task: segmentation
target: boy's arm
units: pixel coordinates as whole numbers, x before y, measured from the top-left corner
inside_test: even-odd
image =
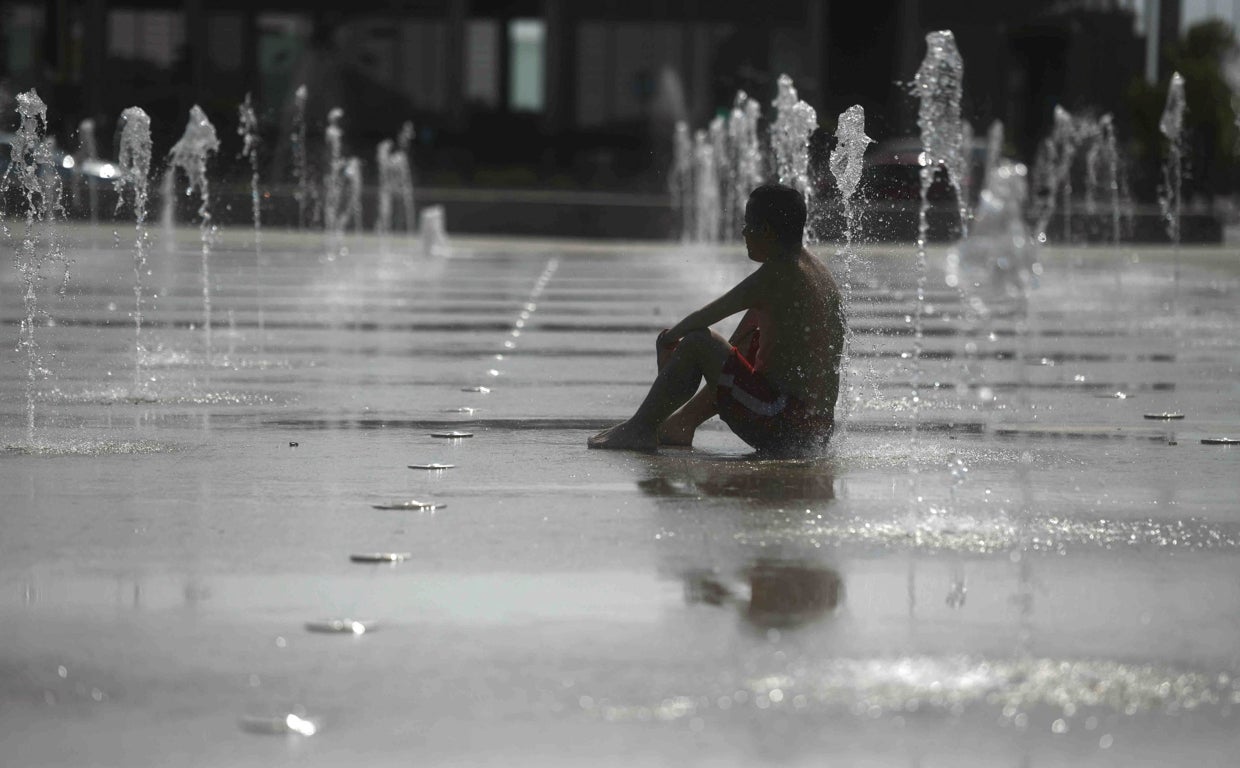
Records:
[[[754,308],[761,293],[760,287],[765,277],[764,268],[760,269],[747,277],[722,296],[687,316],[660,336],[666,344],[678,340],[690,331],[708,327],[738,312]]]
[[[759,330],[758,319],[758,314],[756,310],[750,309],[744,316],[729,339],[729,343],[739,349],[746,349],[748,346],[745,342],[750,338],[753,332]]]

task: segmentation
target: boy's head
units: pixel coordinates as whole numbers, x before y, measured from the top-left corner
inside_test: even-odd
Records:
[[[760,251],[767,249],[762,246],[774,247],[777,253],[801,252],[807,215],[806,203],[801,193],[790,187],[779,184],[764,184],[751,191],[746,207],[743,234],[753,256],[767,256],[776,254],[753,254],[756,245]]]

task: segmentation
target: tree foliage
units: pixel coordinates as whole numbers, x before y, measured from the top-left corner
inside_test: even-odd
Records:
[[[1131,114],[1132,138],[1131,155],[1142,172],[1135,181],[1150,193],[1159,175],[1157,171],[1167,152],[1167,142],[1158,129],[1172,71],[1179,72],[1184,77],[1187,108],[1185,117],[1186,177],[1186,195],[1202,194],[1213,195],[1230,192],[1234,188],[1238,167],[1235,149],[1239,136],[1236,125],[1232,81],[1240,74],[1240,44],[1232,27],[1221,20],[1213,19],[1194,25],[1167,52],[1169,68],[1156,86],[1136,78],[1129,86],[1127,99]]]

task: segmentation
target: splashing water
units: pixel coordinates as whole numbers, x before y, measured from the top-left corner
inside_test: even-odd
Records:
[[[917,246],[917,285],[913,332],[911,406],[913,421],[912,433],[915,441],[919,424],[921,400],[921,356],[924,336],[923,323],[927,277],[926,250],[928,230],[928,195],[937,166],[945,166],[959,202],[962,234],[967,236],[966,203],[961,196],[960,181],[965,173],[965,163],[961,148],[963,138],[961,113],[963,62],[951,32],[944,30],[926,34],[927,52],[914,78],[913,92],[920,102],[918,122],[924,152],[920,168],[920,198]]]
[[[694,136],[693,154],[694,164],[694,239],[699,242],[713,242],[717,240],[719,229],[719,188],[714,148],[706,131],[698,130]]]
[[[1108,112],[1098,120],[1092,133],[1093,141],[1087,155],[1087,205],[1096,211],[1099,192],[1105,191],[1110,210],[1111,228],[1111,239],[1114,244],[1120,243],[1124,208],[1124,191],[1113,116]]]
[[[192,196],[196,190],[201,198],[199,207],[202,266],[201,270],[204,320],[204,340],[207,364],[211,363],[212,355],[211,294],[210,285],[210,256],[216,228],[212,221],[209,182],[207,176],[207,162],[209,155],[219,150],[219,141],[214,127],[198,104],[191,108],[185,132],[173,147],[169,155],[170,173],[180,168],[187,178],[186,196]]]
[[[1003,148],[1005,140],[1004,124],[998,120],[994,120],[988,129],[987,134],[986,152],[983,179],[983,187],[989,183],[1002,158]]]
[[[261,350],[265,345],[265,306],[263,284],[264,260],[261,225],[261,209],[259,159],[260,140],[258,119],[252,101],[251,94],[247,92],[244,100],[238,107],[238,125],[237,132],[243,141],[241,156],[249,160],[251,171],[251,208],[254,230],[255,265],[256,275],[258,324]]]
[[[1090,127],[1094,129],[1087,146],[1085,157],[1086,176],[1085,181],[1085,212],[1091,216],[1096,214],[1098,210],[1098,200],[1102,187],[1106,183],[1104,154],[1105,148],[1100,139],[1101,122],[1094,123],[1090,122]]]
[[[1127,209],[1113,116],[1108,112],[1098,119],[1096,137],[1089,151],[1087,180],[1090,193],[1087,198],[1088,203],[1095,208],[1098,190],[1105,187],[1110,208],[1111,242],[1117,247],[1121,239],[1123,215]],[[1121,369],[1126,375],[1120,380],[1122,385],[1119,391],[1130,391],[1137,373],[1134,359],[1135,353],[1129,348],[1122,355],[1124,363]],[[1114,269],[1114,285],[1117,297],[1121,295],[1126,262],[1130,257],[1116,250]],[[1129,311],[1121,313],[1127,315],[1129,336],[1136,336],[1140,315],[1136,305],[1129,304]]]
[[[402,204],[401,210],[405,218],[405,228],[408,233],[413,229],[414,193],[411,167],[405,150],[396,148],[404,143],[400,138],[395,142],[388,138],[376,146],[376,163],[378,175],[378,210],[375,227],[376,233],[384,237],[394,232],[395,200],[398,196]],[[360,219],[356,225],[360,226]]]
[[[730,203],[733,191],[735,171],[731,158],[732,154],[727,135],[727,123],[722,116],[716,116],[709,124],[708,133],[715,165],[715,178],[720,190],[716,195],[720,209],[718,229],[715,233],[714,239],[718,241],[730,237],[735,228],[734,219],[735,207]]]
[[[1053,213],[1057,191],[1057,183],[1055,179],[1055,170],[1058,152],[1055,141],[1049,135],[1040,142],[1035,154],[1032,171],[1032,199],[1033,217],[1035,221],[1035,232],[1039,243],[1045,244],[1047,240],[1046,225]]]
[[[729,203],[731,207],[733,227],[743,222],[745,209],[750,192],[763,181],[763,159],[758,132],[758,123],[761,112],[760,104],[742,91],[738,91],[729,117],[727,129],[728,141],[732,154],[732,184]],[[733,232],[729,231],[729,236],[734,236]]]
[[[342,204],[346,160],[343,155],[343,129],[340,124],[344,115],[343,109],[337,107],[330,110],[325,135],[327,151],[327,168],[324,178],[324,227],[333,236],[337,250],[342,243],[345,218],[345,212],[341,210]]]
[[[377,234],[381,237],[386,237],[392,231],[393,207],[393,201],[396,185],[392,165],[392,155],[396,144],[390,139],[385,139],[376,146],[376,164],[378,176],[378,206],[375,229]]]
[[[837,144],[830,154],[829,167],[841,193],[845,210],[846,225],[845,230],[846,249],[850,254],[856,225],[856,216],[853,202],[862,174],[864,153],[873,140],[865,134],[865,110],[859,105],[854,105],[839,116],[836,133]],[[846,272],[846,291],[848,283]]]
[[[338,225],[342,233],[346,227],[351,225],[354,231],[361,232],[363,214],[362,205],[362,193],[364,182],[363,166],[360,157],[350,156],[345,162],[343,177],[348,192],[347,199],[347,206]]]
[[[977,365],[979,348],[993,336],[997,316],[1014,318],[1018,329],[1027,326],[1029,293],[1036,284],[1036,276],[1041,268],[1036,261],[1036,245],[1025,222],[1024,208],[1027,197],[1027,171],[1024,165],[1000,158],[987,176],[986,184],[980,192],[975,221],[969,236],[948,250],[945,265],[945,284],[959,291],[963,307],[961,334],[964,345],[961,361],[961,374],[957,392],[959,399],[973,398],[972,408],[987,408],[994,399],[993,390],[984,383],[986,367]],[[1030,332],[1018,333],[1020,349],[1017,360],[1024,360]],[[1021,363],[1018,376],[1025,376],[1025,366]]]
[[[680,238],[682,242],[689,242],[694,232],[693,211],[694,192],[693,179],[694,156],[693,145],[688,124],[683,121],[678,121],[675,127],[673,142],[673,162],[669,180],[669,189],[674,207],[679,215],[680,225]]]
[[[964,122],[961,115],[963,70],[963,60],[957,49],[952,32],[945,30],[926,34],[927,52],[914,78],[913,92],[919,101],[918,123],[925,155],[921,168],[923,198],[933,180],[935,169],[941,165],[947,170],[948,180],[957,196],[962,236],[967,236],[968,202],[963,192],[968,170],[964,144],[965,135]]]
[[[10,161],[0,185],[0,193],[7,192],[14,182],[20,190],[26,211],[24,233],[20,247],[14,249],[15,265],[21,277],[25,313],[21,321],[17,351],[25,355],[26,369],[25,387],[27,439],[32,446],[35,441],[35,407],[37,382],[49,374],[36,337],[36,325],[39,318],[48,316],[48,312],[39,305],[37,291],[45,279],[44,270],[49,262],[59,262],[65,269],[59,292],[63,295],[69,279],[68,263],[61,248],[55,224],[61,191],[60,177],[56,170],[51,143],[45,136],[47,125],[47,108],[34,89],[17,95],[17,111],[20,117],[20,127],[12,139]]]
[[[1177,307],[1180,277],[1180,260],[1183,160],[1184,139],[1183,134],[1186,103],[1183,77],[1176,71],[1171,77],[1164,111],[1159,122],[1159,130],[1168,141],[1168,155],[1163,170],[1163,186],[1159,196],[1162,212],[1175,253],[1174,278],[1174,296]]]
[[[1028,196],[1026,167],[1022,164],[1000,159],[987,177],[987,181],[980,194],[976,220],[969,236],[948,251],[945,275],[946,284],[964,293],[967,309],[983,316],[990,316],[998,305],[1024,301],[1034,282],[1036,253],[1033,240],[1024,221],[1024,207]]]
[[[448,255],[450,249],[446,231],[446,225],[444,207],[437,205],[427,207],[422,210],[419,225],[419,232],[424,253],[428,257],[443,257]]]
[[[809,214],[808,221],[812,222],[816,220],[810,180],[808,170],[810,136],[818,127],[817,115],[813,107],[799,99],[791,77],[783,73],[777,80],[778,93],[772,105],[778,113],[771,127],[770,142],[779,182],[797,189],[805,196]]]
[[[967,235],[967,231],[972,215],[971,205],[973,180],[970,171],[970,160],[975,137],[975,133],[972,124],[964,119],[961,130],[961,158],[960,179],[958,189],[962,227],[962,237]]]
[[[294,92],[292,129],[290,137],[293,159],[293,168],[296,186],[294,195],[298,206],[298,228],[304,230],[307,223],[307,212],[310,198],[307,144],[307,129],[305,115],[308,92],[306,85],[302,84]]]
[[[1071,208],[1072,198],[1071,169],[1083,137],[1088,133],[1085,123],[1075,118],[1065,109],[1057,105],[1054,111],[1054,122],[1051,135],[1044,143],[1035,170],[1035,182],[1039,185],[1041,194],[1036,230],[1038,242],[1043,243],[1047,242],[1049,223],[1057,208],[1057,199],[1062,201],[1064,239],[1071,241]]]
[[[842,254],[843,262],[843,306],[850,312],[852,305],[852,264],[855,257],[853,250],[854,235],[857,223],[856,211],[853,200],[860,182],[865,151],[872,139],[865,134],[865,121],[864,108],[855,104],[839,116],[836,132],[837,143],[829,157],[829,168],[842,195],[845,214],[845,247]],[[854,334],[846,323],[844,341],[839,366],[840,377],[847,377]],[[850,391],[847,382],[840,382],[839,391]],[[845,407],[851,404],[854,398],[851,394],[844,399]],[[838,423],[846,422],[846,413],[837,418]]]
[[[94,119],[87,118],[81,121],[78,128],[79,148],[79,162],[83,163],[97,160],[98,154]],[[74,178],[74,202],[81,207],[82,189],[85,183],[88,208],[92,224],[97,222],[98,193],[94,180],[89,178],[83,173],[77,173]]]
[[[402,198],[406,232],[412,232],[415,224],[415,182],[413,172],[413,141],[415,137],[415,127],[413,121],[405,121],[397,138],[398,152],[391,157],[393,166],[397,173],[397,188]]]
[[[147,253],[149,249],[149,237],[146,226],[149,178],[152,155],[152,144],[149,115],[137,106],[125,109],[121,115],[121,134],[118,161],[118,176],[114,184],[117,195],[116,211],[118,215],[125,201],[126,189],[130,192],[135,222],[135,236],[133,257],[134,277],[134,397],[138,396],[143,387],[142,376],[145,353],[142,341],[143,301],[143,277],[146,271]]]
[[[1047,243],[1051,218],[1060,210],[1063,220],[1062,230],[1065,242],[1073,239],[1073,166],[1083,149],[1085,160],[1084,208],[1088,215],[1098,214],[1100,197],[1107,192],[1111,211],[1112,241],[1119,242],[1123,212],[1123,184],[1112,115],[1108,114],[1096,119],[1086,115],[1073,115],[1061,107],[1055,107],[1053,131],[1040,145],[1033,168],[1033,215],[1038,243]]]

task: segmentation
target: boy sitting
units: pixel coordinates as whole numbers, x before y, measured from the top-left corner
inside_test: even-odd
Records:
[[[784,185],[763,185],[752,191],[746,206],[743,234],[749,258],[762,265],[723,296],[692,313],[657,338],[659,376],[632,418],[589,439],[589,448],[654,450],[658,444],[690,446],[697,427],[716,413],[745,442],[762,452],[801,453],[826,443],[833,429],[845,328],[840,293],[827,267],[802,245],[807,212],[802,194]],[[711,331],[710,326],[740,311],[746,312],[730,341]],[[703,378],[707,385],[694,394]]]

